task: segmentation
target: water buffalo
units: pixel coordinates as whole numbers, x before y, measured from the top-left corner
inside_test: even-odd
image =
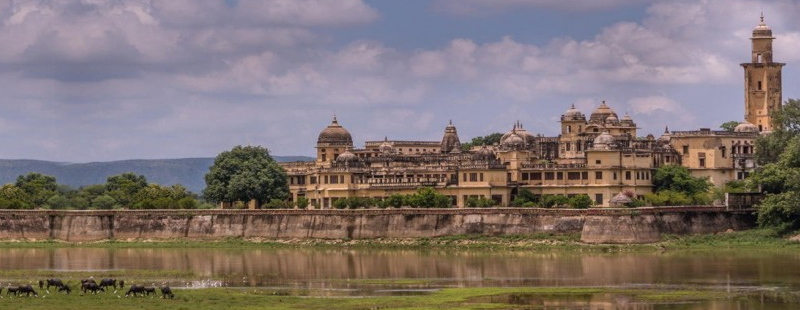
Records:
[[[87,291],[91,291],[92,295],[97,293],[97,291],[101,291],[105,292],[105,289],[97,284],[92,282],[87,282],[83,284],[81,288],[84,295]]]
[[[156,290],[154,286],[150,286],[152,287],[144,287],[144,292],[148,297],[151,294],[155,296],[156,296]]]
[[[124,280],[119,280],[119,288],[122,289],[124,288],[125,282]]]
[[[38,294],[29,283],[26,285],[22,285],[18,287],[18,292],[17,290],[16,294],[22,296],[20,295],[24,294],[29,297],[32,293],[35,297],[38,297]]]
[[[38,283],[39,288],[42,289],[44,288],[44,282],[41,280],[39,280]]]
[[[56,278],[46,279],[46,288],[48,291],[50,287],[53,286],[57,287],[59,288],[63,286],[64,284],[61,279]],[[42,288],[42,281],[40,281],[40,288]]]
[[[71,294],[71,289],[68,285],[64,284],[60,286],[59,285],[57,292],[64,292],[66,294]]]
[[[164,298],[169,297],[170,299],[174,299],[174,295],[170,288],[166,283],[162,283],[160,290],[162,294],[161,298]]]
[[[141,296],[144,296],[145,294],[145,290],[144,286],[140,285],[137,285],[133,284],[133,286],[132,284],[127,292],[126,291],[125,297],[127,297],[132,294],[134,298],[137,294],[141,294]]]
[[[101,288],[112,287],[116,290],[117,288],[117,280],[112,278],[105,278],[101,280],[99,285]]]
[[[13,287],[9,286],[8,288],[7,286],[7,294],[5,295],[9,295],[14,294],[12,295],[17,296],[19,291],[19,287]]]
[[[94,279],[93,277],[89,277],[91,278],[83,279],[81,281],[81,285],[83,285],[87,283],[92,283],[97,284],[97,283]]]

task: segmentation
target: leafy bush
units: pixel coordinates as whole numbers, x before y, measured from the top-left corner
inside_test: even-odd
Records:
[[[468,208],[489,208],[497,204],[494,200],[483,197],[478,198],[472,197],[471,197],[467,199],[466,203],[465,203]]]
[[[570,199],[566,196],[562,195],[547,195],[542,198],[541,206],[545,208],[558,207],[560,207],[568,204]]]
[[[309,200],[305,197],[298,197],[297,201],[296,202],[296,206],[300,209],[305,209],[307,208],[309,204]]]
[[[571,207],[581,209],[585,209],[591,207],[594,203],[594,201],[587,195],[577,195],[570,198],[569,197],[568,203]]]

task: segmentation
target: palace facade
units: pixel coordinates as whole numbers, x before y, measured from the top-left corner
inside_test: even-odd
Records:
[[[517,121],[496,145],[475,146],[463,152],[456,126],[451,122],[445,127],[441,141],[400,141],[396,140],[366,141],[363,148],[355,148],[351,134],[335,118],[318,136],[315,162],[281,163],[288,174],[292,201],[304,197],[322,208],[331,208],[336,198],[367,197],[382,199],[394,194],[411,194],[421,187],[430,187],[451,198],[453,206],[464,207],[468,199],[481,197],[494,200],[497,205],[508,206],[521,189],[527,189],[536,195],[589,195],[597,206],[610,207],[612,198],[623,192],[631,192],[638,196],[653,192],[652,175],[657,167],[668,164],[677,164],[687,167],[694,176],[706,177],[717,187],[729,181],[743,179],[755,168],[754,143],[759,134],[768,134],[772,129],[771,113],[781,107],[781,69],[784,64],[772,62],[772,33],[762,17],[752,36],[752,62],[741,64],[745,72],[745,119],[732,131],[720,131],[704,128],[688,131],[666,131],[657,138],[651,134],[642,138],[637,135],[637,125],[628,114],[620,117],[604,100],[588,117],[573,106],[566,110],[560,119],[561,130],[559,136],[547,137],[530,133]]]

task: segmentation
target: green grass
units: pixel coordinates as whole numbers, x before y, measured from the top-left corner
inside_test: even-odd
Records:
[[[749,230],[726,233],[695,235],[663,235],[661,242],[653,244],[608,244],[604,245],[586,244],[580,242],[580,233],[566,234],[554,234],[544,233],[529,235],[488,236],[480,235],[459,235],[428,238],[387,238],[348,240],[308,239],[274,240],[253,240],[238,238],[230,238],[219,240],[177,240],[147,241],[143,240],[129,241],[114,240],[76,243],[47,240],[39,241],[0,242],[0,248],[55,248],[70,247],[93,248],[216,248],[239,249],[290,248],[344,248],[367,249],[390,249],[493,250],[524,251],[547,250],[590,252],[619,252],[727,248],[762,248],[800,250],[800,242],[791,241],[771,229],[753,229]]]
[[[520,305],[507,304],[502,296],[532,296],[541,299],[550,299],[555,300],[572,297],[585,300],[598,295],[623,295],[638,301],[664,303],[692,301],[699,302],[734,297],[743,299],[746,295],[732,296],[719,291],[705,291],[693,289],[680,289],[660,290],[648,289],[634,290],[630,289],[582,288],[560,287],[556,288],[468,288],[446,289],[423,296],[383,297],[367,297],[361,298],[290,296],[268,289],[175,289],[176,297],[173,301],[156,298],[118,298],[114,293],[81,296],[77,294],[68,295],[50,294],[43,298],[7,298],[0,300],[3,309],[28,309],[33,310],[72,309],[112,309],[116,310],[139,309],[177,310],[184,309],[198,310],[213,309],[307,309],[314,310],[345,309],[349,310],[370,309],[498,309],[519,308]],[[486,298],[492,295],[499,298]]]
[[[800,250],[800,242],[789,240],[772,229],[753,229],[749,230],[726,233],[680,236],[674,235],[666,235],[662,236],[663,241],[659,244],[666,249],[699,249],[697,250],[728,248],[750,248]]]

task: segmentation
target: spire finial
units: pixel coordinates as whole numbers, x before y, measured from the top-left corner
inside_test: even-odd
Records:
[[[663,133],[669,133],[668,126],[665,126],[665,132]]]
[[[449,125],[453,125],[453,122],[451,118],[449,121]]]
[[[388,136],[385,136],[384,142],[388,142]]]
[[[764,23],[764,17],[763,8],[761,11],[760,19],[761,23]]]

